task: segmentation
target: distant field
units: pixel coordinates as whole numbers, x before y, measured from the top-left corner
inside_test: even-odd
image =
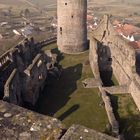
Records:
[[[10,6],[19,8],[19,5],[21,7],[25,7],[30,6],[28,4],[20,0],[0,0],[0,8],[6,7],[10,7]]]
[[[52,4],[56,4],[57,2],[57,0],[28,0],[31,2],[35,4],[37,4],[43,6]]]
[[[0,0],[0,8],[11,6],[19,8],[18,6],[23,7],[39,7],[37,6],[42,7],[53,5],[52,6],[55,4],[56,6],[56,0],[40,0],[42,1],[38,0]]]
[[[0,3],[6,5],[17,5],[17,6],[22,4],[26,4],[20,0],[0,0]]]
[[[93,13],[97,16],[101,16],[105,14],[110,14],[114,16],[119,17],[128,18],[132,20],[134,24],[140,23],[140,7],[139,9],[140,5],[140,1],[138,0],[133,0],[135,1],[129,0],[99,0],[101,1],[97,0],[89,0],[89,6],[92,10],[93,8]]]
[[[140,3],[140,1],[138,0],[106,0],[88,0],[88,3],[89,7],[95,8],[99,8],[102,10],[96,10],[92,11],[96,14],[97,13],[102,15],[103,14],[108,13],[114,15],[120,16],[124,16],[124,17],[134,13],[135,12],[140,13],[140,7],[139,9]],[[14,7],[16,6],[19,7],[20,5],[20,9],[22,7],[28,6],[26,7],[38,7],[42,8],[46,7],[51,8],[55,8],[56,10],[56,6],[57,0],[0,0],[0,8],[6,6],[10,6],[10,5]]]

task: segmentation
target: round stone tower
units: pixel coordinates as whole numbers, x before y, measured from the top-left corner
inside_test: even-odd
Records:
[[[57,37],[57,41],[58,49],[62,52],[69,54],[74,54],[82,52],[86,50],[87,48],[87,27],[86,23],[87,15],[87,0],[57,0],[57,10],[58,22]]]

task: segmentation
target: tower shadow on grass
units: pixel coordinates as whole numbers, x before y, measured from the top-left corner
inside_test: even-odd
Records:
[[[100,71],[100,75],[103,83],[105,85],[103,86],[111,87],[109,86],[114,86],[115,85],[113,81],[112,82],[112,78],[113,72],[111,67],[109,68],[112,70],[108,71]]]
[[[77,110],[79,109],[77,108],[81,107],[77,104],[75,105],[74,105],[61,115],[57,118],[61,121],[62,121],[66,118],[71,114]]]
[[[63,61],[64,57],[63,53],[62,53],[57,49],[59,48],[55,48],[50,51],[54,54],[57,54],[57,58],[58,64],[62,59]]]
[[[64,106],[70,99],[71,98],[70,95],[74,93],[74,92],[77,88],[77,81],[81,78],[82,72],[82,64],[77,64],[77,65],[66,68],[62,70],[62,74],[60,80],[58,80],[51,78],[50,80],[50,78],[46,81],[46,85],[44,89],[42,94],[40,96],[37,104],[36,107],[37,110],[36,111],[42,114],[48,115],[52,116]],[[76,109],[75,105],[70,111],[74,110]],[[61,118],[65,117],[63,115],[66,115],[64,113],[60,118]],[[70,114],[67,112],[67,115]]]

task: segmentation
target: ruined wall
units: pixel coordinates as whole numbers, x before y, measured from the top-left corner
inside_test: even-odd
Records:
[[[111,46],[109,45],[110,49],[111,47],[112,61],[112,65],[114,73],[117,79],[120,84],[126,84],[130,83],[130,79],[132,78],[133,74],[133,69],[135,66],[136,59],[135,58],[135,51],[131,48],[132,47],[128,45],[127,41],[126,41],[121,38],[117,36],[116,37]]]
[[[91,67],[93,72],[96,79],[99,79],[100,83],[99,89],[101,93],[101,95],[105,105],[105,107],[107,114],[109,122],[111,125],[113,134],[116,135],[120,134],[119,133],[119,125],[115,117],[111,103],[111,101],[105,90],[102,87],[102,81],[100,75],[99,69],[99,65],[98,61],[99,57],[97,51],[97,40],[92,36],[90,36],[90,47],[89,58]]]
[[[91,129],[89,129],[83,126],[77,125],[72,125],[61,139],[62,140],[77,140],[81,139],[86,140],[118,140],[118,138],[115,138],[102,133],[96,131]]]
[[[27,40],[25,41],[24,41],[15,47],[14,47],[10,49],[1,56],[0,57],[0,93],[1,99],[3,98],[4,94],[4,89],[5,83],[7,87],[8,84],[6,82],[8,81],[9,84],[9,81],[10,76],[14,70],[14,68],[18,68],[16,69],[20,71],[18,72],[22,72],[25,68],[28,63],[32,62],[30,55],[31,53],[30,51],[31,47],[29,47],[29,43],[30,45],[31,41]],[[12,102],[17,102],[13,99],[14,101]],[[12,82],[12,81],[10,82],[11,84]],[[29,49],[26,48],[28,47]],[[8,92],[7,89],[6,91]],[[11,93],[13,93],[12,91]],[[12,94],[11,96],[13,96]],[[25,54],[27,55],[24,55]]]
[[[38,54],[33,60],[32,64],[28,66],[26,70],[24,71],[25,75],[24,76],[22,86],[23,84],[23,95],[24,101],[25,101],[34,105],[36,102],[39,96],[39,94],[42,90],[44,86],[44,83],[46,79],[47,75],[47,70],[46,63],[44,59],[44,54]]]
[[[131,81],[130,89],[129,90],[134,100],[134,101],[136,104],[140,112],[140,78],[138,74],[136,72],[134,75],[134,78],[132,82]]]
[[[22,101],[21,100],[21,87],[20,83],[19,74],[17,70],[18,69],[14,69],[13,71],[6,82],[6,84],[4,86],[4,95],[3,99],[10,102],[11,103],[19,105],[21,105]]]
[[[19,52],[18,55],[19,55],[22,62],[23,64],[24,62],[24,69],[30,64],[32,63],[32,59],[35,57],[38,52],[38,50],[37,50],[33,39],[32,38],[30,39],[26,39],[15,47],[17,48]],[[18,59],[17,62],[18,64]],[[20,66],[20,63],[19,64]]]
[[[11,63],[7,66],[6,67],[6,68],[0,72],[0,98],[1,100],[4,94],[4,86],[6,82],[14,68],[14,67],[13,63]]]
[[[87,0],[66,0],[68,1],[62,0],[57,0],[57,10],[58,22],[57,39],[57,43],[59,50],[65,53],[71,54],[75,53],[79,53],[87,49],[87,28],[86,24],[87,8]]]
[[[1,140],[77,140],[81,139],[86,140],[94,140],[92,139],[101,140],[118,140],[118,139],[103,133],[101,133],[83,126],[77,125],[73,125],[67,130],[65,126],[60,121],[55,118],[54,118],[36,113],[21,107],[11,104],[1,101],[0,102],[0,115],[1,121],[0,134]],[[63,129],[64,131],[65,129],[66,133],[64,133]]]
[[[120,68],[120,65],[116,59],[114,57],[113,59],[112,65],[113,69],[113,72],[116,78],[120,85],[122,85],[129,84],[130,80],[129,74],[128,76],[125,71],[121,66]]]
[[[28,39],[26,39],[18,44],[19,45],[15,46],[9,50],[1,56],[0,57],[0,99],[8,100],[12,103],[20,105],[22,101],[23,102],[27,102],[33,105],[34,105],[36,101],[38,98],[40,92],[44,86],[47,74],[47,65],[46,67],[48,57],[44,54],[41,51],[41,47],[52,42],[56,41],[56,37],[53,37],[46,40],[44,40],[40,42],[34,42],[34,38]]]
[[[13,52],[14,54],[18,51],[16,50],[12,49],[8,51],[1,56],[0,57],[0,99],[2,99],[4,94],[4,86],[6,82],[9,77],[15,66],[13,62],[14,60],[12,54]]]
[[[102,57],[99,53],[96,48],[98,48],[98,43],[99,41],[101,45],[102,43],[102,47],[106,46],[109,47],[111,55],[111,64],[113,72],[113,73],[117,79],[120,85],[126,85],[128,88],[128,92],[131,93],[132,96],[139,110],[140,110],[140,102],[139,104],[140,98],[140,78],[138,73],[137,75],[136,62],[136,53],[135,49],[130,46],[127,41],[128,40],[123,39],[121,36],[116,33],[108,17],[109,16],[104,16],[104,18],[96,29],[92,32],[90,32],[90,42],[91,40],[90,47],[90,62],[94,73],[97,68],[94,67],[95,63],[94,65],[93,60],[97,60],[95,59],[95,55],[98,60]],[[99,65],[99,62],[98,64],[99,66],[97,67],[106,67],[103,65]],[[98,58],[97,56],[98,54]]]
[[[97,28],[91,34],[91,36],[95,38],[97,40],[102,44],[102,47],[107,46],[109,49],[110,53],[110,57],[112,61],[111,64],[113,69],[114,75],[115,75],[117,79],[120,84],[127,84],[130,80],[133,74],[133,67],[135,67],[135,61],[136,63],[135,54],[135,50],[130,46],[129,46],[127,41],[122,38],[115,32],[113,27],[109,20],[109,19],[106,15],[104,18]]]
[[[129,86],[127,85],[120,85],[118,86],[104,87],[104,89],[107,93],[114,94],[122,94],[122,95],[130,93],[129,92]]]
[[[89,55],[90,65],[95,77],[95,78],[99,79],[100,77],[99,68],[98,61],[97,46],[97,40],[95,39],[91,36],[90,37],[90,48]]]

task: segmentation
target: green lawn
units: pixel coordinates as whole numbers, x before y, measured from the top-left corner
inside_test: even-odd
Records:
[[[80,124],[97,130],[103,132],[105,132],[106,128],[106,125],[108,122],[107,116],[104,108],[99,105],[102,101],[101,97],[99,97],[99,90],[95,88],[96,89],[87,89],[83,88],[82,84],[82,80],[86,78],[93,77],[93,75],[89,64],[85,65],[83,65],[84,62],[88,60],[88,51],[84,53],[77,55],[66,55],[62,54],[57,50],[56,45],[57,44],[53,44],[42,49],[44,50],[48,49],[52,49],[52,52],[59,54],[58,58],[60,61],[61,66],[62,64],[63,69],[61,78],[58,81],[53,79],[47,83],[46,87],[39,101],[38,108],[39,112],[56,117],[62,121],[66,126],[67,127],[71,126],[73,124]]]
[[[126,140],[140,140],[140,114],[130,94],[121,95],[117,94],[119,95],[115,94],[117,95],[110,95],[110,96],[112,103],[114,111],[116,117],[119,122],[120,128],[120,132],[123,133]],[[115,85],[119,85],[119,84],[114,75],[113,74],[111,81],[112,79],[113,84]]]
[[[125,94],[127,95],[112,95],[111,98],[113,103],[115,115],[116,115],[117,119],[118,120],[120,125],[120,129],[121,133],[123,133],[125,137],[126,140],[140,140],[140,114],[136,107],[136,106],[130,94]]]
[[[58,57],[63,68],[63,71],[61,79],[59,81],[53,80],[49,82],[45,89],[43,94],[39,101],[39,105],[38,109],[41,113],[50,115],[58,118],[68,127],[74,123],[79,124],[104,132],[106,131],[106,125],[108,121],[105,110],[104,108],[99,106],[99,105],[102,100],[98,95],[99,92],[98,89],[84,89],[81,83],[85,78],[93,77],[93,75],[89,65],[82,65],[88,58],[88,51],[79,55],[64,55],[59,52],[56,47],[56,43],[43,48],[43,50],[52,49],[52,52],[59,54]],[[130,94],[125,95],[111,95],[111,100],[114,108],[114,112],[117,119],[119,121],[121,133],[123,133],[126,139],[127,140],[140,140],[140,117],[139,113],[136,109],[136,107]],[[112,75],[111,80],[108,84],[115,85],[119,85],[114,75]]]
[[[113,107],[116,118],[119,122],[120,128],[120,133],[123,133],[126,140],[140,140],[140,114],[130,94],[125,94],[127,95],[110,95],[111,100]],[[103,82],[105,86],[118,86],[119,84],[114,74],[109,72],[102,72],[101,75]]]
[[[119,84],[115,76],[114,75],[113,73],[111,80],[112,81],[113,81],[114,86],[118,86]]]
[[[110,95],[114,111],[116,117],[119,122],[120,128],[120,132],[123,133],[126,140],[140,140],[140,114],[130,94],[121,95],[117,95],[118,94],[114,95]],[[113,83],[113,85],[119,85],[119,84],[114,75],[113,74],[111,80]]]

